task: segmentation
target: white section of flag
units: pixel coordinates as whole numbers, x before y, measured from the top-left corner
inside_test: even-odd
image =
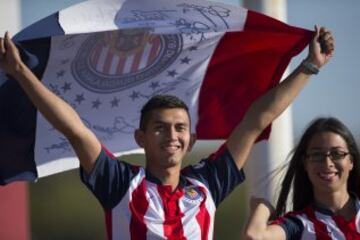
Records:
[[[53,37],[48,64],[43,76],[43,83],[73,106],[88,126],[108,148],[117,155],[130,152],[140,152],[133,138],[133,130],[137,128],[141,106],[154,94],[174,94],[184,100],[189,105],[193,122],[192,127],[193,133],[197,119],[197,101],[201,84],[212,54],[225,31],[236,30],[242,30],[244,26],[247,10],[224,4],[205,1],[190,1],[138,0],[124,1],[103,0],[99,1],[95,0],[76,5],[59,13],[59,22],[66,33],[102,32],[119,28],[143,28],[144,21],[136,20],[139,16],[149,16],[145,22],[151,25],[154,32],[160,32],[180,34],[183,44],[181,52],[176,60],[166,69],[141,84],[112,93],[100,94],[85,88],[74,79],[71,67],[71,63],[77,56],[79,49],[90,35],[86,34]],[[45,176],[74,168],[78,166],[73,150],[65,138],[52,128],[42,116],[38,114],[36,136],[43,136],[37,139],[35,146],[35,158],[39,177]],[[123,64],[121,74],[130,74],[134,69],[135,54],[122,58],[113,54],[108,47],[102,47],[99,51],[99,58],[94,60],[92,55],[88,61],[94,61],[97,65],[95,71],[102,72],[107,69],[105,73],[115,76],[121,72],[116,66]],[[142,56],[138,69],[148,66],[150,46],[146,45],[142,52]],[[181,59],[191,58],[191,64],[181,64]],[[159,19],[153,20],[151,16],[161,12]],[[85,98],[80,102],[74,102],[81,94]],[[196,54],[192,54],[191,47],[196,47]],[[67,60],[69,64],[61,66],[61,62]],[[71,89],[65,90],[66,84],[71,84]],[[61,167],[50,167],[49,162]],[[62,163],[63,158],[72,159]],[[185,24],[189,24],[190,28],[184,29]],[[153,89],[148,88],[150,84],[154,84]],[[102,81],[100,78],[91,81]],[[203,30],[200,26],[208,26]],[[102,33],[90,33],[93,35]],[[190,31],[199,31],[194,33]]]
[[[109,94],[97,93],[85,88],[76,81],[71,71],[71,63],[76,57],[78,50],[90,35],[62,36],[53,38],[49,61],[43,77],[43,83],[73,106],[88,126],[107,147],[117,155],[132,152],[137,152],[141,151],[135,142],[133,136],[133,132],[138,126],[139,112],[143,104],[154,94],[171,94],[176,95],[182,99],[188,104],[193,121],[192,129],[194,133],[197,117],[197,101],[200,87],[212,53],[223,34],[219,33],[208,33],[202,36],[207,39],[200,41],[198,39],[182,36],[183,42],[183,48],[177,60],[166,69],[153,78],[133,87]],[[37,121],[36,135],[41,137],[36,139],[35,150],[35,159],[39,177],[41,177],[76,168],[78,164],[73,151],[66,139],[59,133],[39,114]],[[181,58],[191,58],[191,64],[181,64]],[[79,103],[74,100],[80,94],[84,95],[85,100]],[[120,100],[117,107],[111,107],[111,102],[116,98]],[[62,90],[67,82],[71,85],[71,89],[66,91]],[[156,82],[160,87],[156,89],[149,88],[151,84]],[[189,51],[192,46],[197,46],[196,54]],[[129,127],[128,131],[119,131],[125,124]],[[60,68],[61,62],[66,59],[70,60],[68,64],[65,64]],[[65,72],[63,77],[58,77],[59,69]],[[169,76],[169,71],[177,71],[175,76]],[[135,100],[130,97],[135,93],[140,93]],[[96,100],[100,102],[99,107],[94,107]],[[148,61],[146,54],[143,61]],[[101,62],[99,69],[104,68]],[[56,164],[56,169],[51,165]],[[65,157],[68,161],[62,161]],[[108,54],[106,49],[104,55]],[[106,60],[98,60],[102,62]]]
[[[171,33],[185,33],[231,31],[243,31],[247,10],[236,6],[217,2],[202,0],[193,0],[189,1],[179,0],[124,0],[91,0],[63,10],[59,14],[59,23],[66,34],[74,34],[105,31],[129,28],[146,28],[160,34]]]

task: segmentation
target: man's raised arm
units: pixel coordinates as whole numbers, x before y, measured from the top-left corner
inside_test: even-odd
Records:
[[[303,88],[308,81],[310,77],[314,73],[329,61],[333,54],[334,48],[334,40],[332,34],[324,28],[319,29],[316,25],[315,30],[315,35],[309,47],[309,53],[307,57],[287,78],[258,99],[254,102],[248,110],[243,119],[233,131],[229,137],[226,144],[238,168],[242,168],[247,158],[254,143],[263,130],[276,118],[285,110]]]
[[[89,174],[93,168],[95,161],[101,150],[101,144],[95,135],[84,125],[76,111],[67,103],[47,89],[22,61],[17,48],[10,38],[8,33],[6,33],[4,39],[0,37],[0,68],[13,77],[20,85],[35,106],[51,124],[54,127],[62,133],[68,139],[75,151],[85,172]]]

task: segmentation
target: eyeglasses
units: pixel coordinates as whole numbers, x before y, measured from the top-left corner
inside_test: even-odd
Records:
[[[351,153],[339,150],[332,150],[325,153],[323,152],[312,152],[307,154],[306,157],[309,162],[315,163],[319,163],[323,162],[328,156],[333,162],[339,162],[345,158],[345,157]]]

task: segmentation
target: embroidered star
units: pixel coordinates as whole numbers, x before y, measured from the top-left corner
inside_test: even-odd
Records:
[[[135,91],[133,91],[131,95],[130,96],[130,97],[133,101],[138,98],[140,97],[140,93]]]
[[[50,84],[49,87],[52,92],[59,96],[61,95],[59,88],[58,90],[58,85],[56,85]]]
[[[101,104],[102,104],[100,100],[98,98],[97,100],[92,102],[92,108],[94,108],[98,109]]]
[[[114,107],[118,107],[119,102],[120,100],[115,97],[111,102],[111,107],[113,108]]]
[[[197,50],[197,46],[191,46],[189,49],[189,51],[196,51]]]
[[[160,86],[159,83],[160,82],[151,82],[150,86],[148,86],[154,90]]]
[[[172,71],[168,71],[168,76],[174,77],[179,74],[175,71],[177,70],[170,70]]]
[[[78,94],[80,95],[76,95],[76,97],[75,101],[79,104],[81,104],[81,102],[85,100],[84,95],[85,94]]]
[[[57,78],[63,77],[65,73],[65,70],[59,70],[61,71],[57,72]]]
[[[64,93],[68,91],[69,90],[71,90],[71,83],[65,82],[63,86],[61,88],[63,89]]]
[[[180,59],[182,65],[183,64],[189,64],[191,59],[187,57],[186,57],[182,59]]]

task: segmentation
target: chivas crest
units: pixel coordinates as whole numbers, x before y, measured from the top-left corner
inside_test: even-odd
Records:
[[[142,29],[137,29],[133,30],[123,30],[91,34],[82,44],[72,64],[72,72],[75,79],[84,87],[94,92],[103,93],[110,93],[120,91],[140,84],[153,78],[169,67],[176,59],[180,54],[182,47],[182,40],[181,35],[154,35]]]

